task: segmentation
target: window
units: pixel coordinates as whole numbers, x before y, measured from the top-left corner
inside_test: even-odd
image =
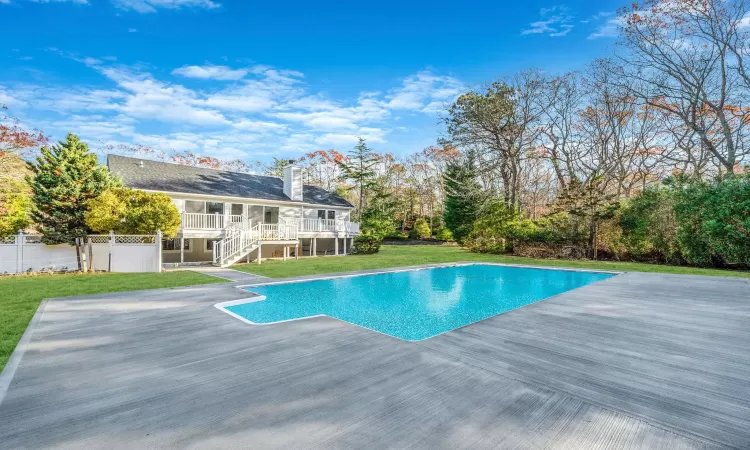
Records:
[[[328,219],[333,220],[336,218],[335,215],[336,212],[333,210],[318,210],[318,219]]]
[[[243,205],[241,204],[231,204],[231,215],[243,215]]]
[[[213,251],[215,241],[216,242],[218,242],[218,240],[211,240],[207,239],[206,242],[206,251]]]
[[[186,200],[185,203],[185,211],[188,213],[197,213],[201,214],[205,213],[205,206],[206,206],[204,201],[200,201]]]
[[[162,250],[167,251],[180,251],[180,245],[179,243],[180,239],[168,239],[162,241]],[[189,251],[190,247],[189,243],[191,241],[185,238],[184,243],[184,249]]]
[[[206,207],[208,215],[209,214],[218,214],[223,215],[224,213],[224,203],[218,202],[206,202]]]

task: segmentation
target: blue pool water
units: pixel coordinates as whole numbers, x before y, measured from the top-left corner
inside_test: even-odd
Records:
[[[252,287],[246,289],[255,293],[266,296],[266,300],[227,306],[227,310],[254,323],[270,323],[319,315],[326,315],[402,339],[413,341],[425,339],[612,276],[612,274],[481,265],[468,265],[322,280]]]

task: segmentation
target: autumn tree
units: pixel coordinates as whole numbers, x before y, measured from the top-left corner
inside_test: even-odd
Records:
[[[336,187],[341,179],[343,174],[339,162],[346,162],[346,156],[332,149],[330,150],[320,150],[308,153],[299,161],[302,166],[305,183],[321,187],[330,192],[335,191]]]
[[[29,186],[25,183],[25,178],[29,171],[22,157],[24,151],[43,145],[47,142],[47,137],[39,130],[27,130],[20,125],[19,120],[7,114],[8,108],[4,105],[0,105],[0,237],[11,235],[31,225],[30,211],[31,205],[30,196],[31,192]]]
[[[172,163],[182,165],[222,170],[243,173],[252,173],[256,172],[262,168],[262,164],[258,162],[250,163],[240,159],[228,160],[218,158],[194,153],[189,151],[175,151],[169,152],[140,144],[108,144],[103,147],[105,153],[111,153],[126,156]]]
[[[750,87],[750,78],[747,74],[747,50],[750,44],[743,22],[750,11],[748,3],[742,0],[712,0],[700,1],[678,0],[650,0],[642,4],[635,3],[619,12],[623,23],[622,43],[627,50],[620,57],[626,72],[622,80],[636,81],[629,86],[632,93],[653,107],[661,110],[678,119],[703,148],[711,155],[724,172],[732,173],[750,153],[747,142],[750,111],[746,105]]]

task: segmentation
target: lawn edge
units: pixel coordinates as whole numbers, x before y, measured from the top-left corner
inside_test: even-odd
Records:
[[[44,312],[48,299],[43,299],[37,309],[34,315],[27,326],[21,338],[16,344],[14,349],[0,374],[0,408],[10,386],[10,384],[30,342],[34,332]]]

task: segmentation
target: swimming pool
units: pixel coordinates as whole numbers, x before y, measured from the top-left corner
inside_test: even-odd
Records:
[[[247,290],[266,298],[239,304],[232,302],[215,305],[233,315],[254,324],[264,324],[325,315],[405,340],[414,341],[423,340],[558,294],[613,276],[609,273],[543,269],[477,264],[473,264],[307,281],[246,287]]]

